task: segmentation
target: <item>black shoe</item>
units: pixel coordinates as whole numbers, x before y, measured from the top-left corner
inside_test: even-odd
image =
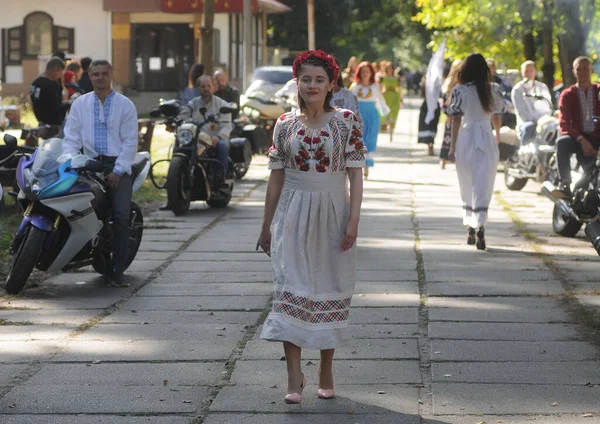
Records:
[[[467,244],[469,245],[473,245],[476,243],[475,236],[476,231],[475,228],[471,227],[468,227]]]
[[[168,204],[164,204],[159,207],[159,210],[163,211],[170,210],[171,210],[171,208]]]
[[[486,248],[485,236],[483,227],[479,227],[479,230],[477,231],[476,240],[476,246],[478,250],[485,250]]]
[[[121,272],[121,274],[114,274],[110,276],[105,277],[105,281],[106,281],[108,286],[110,287],[125,288],[131,286],[124,281],[124,276]]]
[[[566,182],[562,183],[560,183],[556,189],[552,191],[552,195],[554,198],[561,199],[568,199],[572,198],[572,193],[570,187],[570,183]]]

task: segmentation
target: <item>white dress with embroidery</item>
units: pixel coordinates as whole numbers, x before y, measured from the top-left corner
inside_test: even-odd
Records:
[[[269,152],[269,169],[285,169],[285,183],[273,222],[271,250],[275,285],[272,310],[264,323],[261,338],[273,341],[286,341],[307,349],[333,349],[349,338],[348,316],[356,278],[356,246],[346,252],[339,252],[350,211],[347,168],[365,166],[365,150],[360,122],[350,110],[336,110],[328,124],[319,129],[308,128],[299,121],[299,112],[290,112],[279,118],[274,130],[273,145]]]

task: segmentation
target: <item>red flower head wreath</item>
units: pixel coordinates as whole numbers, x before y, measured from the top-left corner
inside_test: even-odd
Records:
[[[321,60],[325,63],[326,67],[331,71],[333,77],[332,81],[337,81],[339,77],[340,73],[340,67],[336,62],[334,57],[322,50],[308,50],[296,57],[293,63],[293,75],[295,79],[297,79],[301,68],[304,63],[313,58]]]

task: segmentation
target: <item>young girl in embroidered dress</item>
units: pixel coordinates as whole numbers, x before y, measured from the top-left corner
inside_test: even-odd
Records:
[[[296,58],[293,68],[298,84],[299,110],[281,115],[274,129],[273,145],[269,152],[269,167],[272,171],[268,183],[262,229],[257,243],[272,259],[275,287],[272,310],[264,323],[261,338],[271,341],[283,341],[288,373],[288,392],[283,401],[300,405],[306,381],[300,365],[302,348],[321,350],[317,396],[326,399],[334,397],[332,362],[335,349],[349,338],[348,316],[356,278],[356,242],[363,189],[361,169],[365,164],[365,150],[360,122],[351,111],[331,107],[332,90],[339,76],[339,68],[332,56],[320,50],[306,52]]]
[[[364,173],[366,179],[368,176],[368,168],[374,166],[374,158],[380,126],[380,116],[387,116],[390,111],[375,79],[375,72],[371,64],[367,62],[361,62],[356,71],[354,84],[349,89],[357,96],[359,103],[359,108],[364,128],[364,140],[366,148],[368,152]]]

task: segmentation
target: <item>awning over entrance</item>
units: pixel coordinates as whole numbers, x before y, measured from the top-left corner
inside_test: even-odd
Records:
[[[103,0],[103,7],[105,11],[118,12],[157,12],[180,13],[202,13],[204,0],[130,0],[126,1],[120,0]],[[255,14],[257,11],[269,13],[283,13],[291,11],[291,8],[276,0],[252,0],[252,9]],[[243,0],[215,0],[215,8],[216,13],[242,13],[243,9]]]

